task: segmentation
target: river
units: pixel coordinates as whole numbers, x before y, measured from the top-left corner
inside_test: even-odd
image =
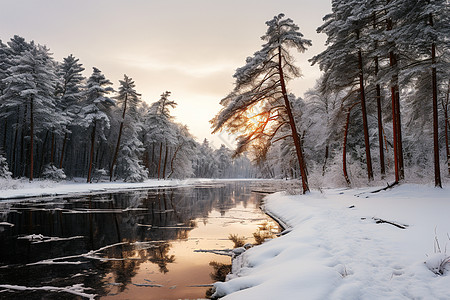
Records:
[[[219,273],[226,273],[231,262],[229,256],[217,254],[233,248],[233,243],[228,237],[233,234],[242,237],[245,243],[255,243],[254,233],[261,235],[278,231],[279,227],[258,208],[263,195],[251,191],[261,187],[261,182],[237,181],[173,188],[138,190],[71,197],[37,198],[13,202],[0,203],[0,263],[0,299],[76,299],[92,297],[106,299],[193,299],[206,298],[212,283],[220,278]]]

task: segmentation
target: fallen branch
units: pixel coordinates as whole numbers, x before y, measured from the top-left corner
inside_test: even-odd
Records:
[[[370,192],[372,193],[377,193],[381,191],[387,190],[394,187],[395,186],[399,184],[398,180],[397,182],[396,180],[395,182],[391,184],[387,183],[387,186],[383,188],[376,190]]]
[[[409,225],[404,224],[400,224],[390,221],[385,220],[378,218],[373,217],[372,219],[378,224],[385,223],[395,226],[401,229],[406,229]]]

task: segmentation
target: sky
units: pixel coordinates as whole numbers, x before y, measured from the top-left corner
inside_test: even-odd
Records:
[[[6,42],[15,34],[49,47],[58,62],[72,53],[85,67],[86,78],[92,73],[92,67],[97,67],[117,86],[125,73],[135,81],[137,90],[144,101],[151,103],[158,100],[164,91],[171,91],[173,100],[179,104],[172,112],[178,122],[188,125],[192,134],[200,141],[207,137],[216,148],[223,144],[233,146],[233,138],[224,133],[212,135],[209,122],[221,108],[219,103],[233,88],[235,70],[245,64],[245,58],[259,50],[263,42],[260,38],[266,30],[265,22],[282,12],[299,26],[305,38],[312,40],[313,45],[306,53],[296,56],[296,65],[302,69],[303,77],[289,83],[288,89],[297,96],[302,96],[305,91],[313,87],[320,73],[317,66],[311,67],[307,60],[324,49],[325,36],[315,31],[322,23],[322,19],[331,9],[331,0],[179,0],[57,0],[0,0],[0,40]]]

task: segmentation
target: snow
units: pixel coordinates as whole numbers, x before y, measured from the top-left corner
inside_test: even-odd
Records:
[[[175,187],[199,184],[206,184],[215,182],[218,180],[210,179],[197,179],[175,180],[161,180],[151,179],[136,183],[132,183],[120,181],[108,182],[86,183],[84,179],[56,182],[51,180],[35,180],[31,182],[27,180],[22,180],[6,179],[0,178],[0,200],[6,200],[36,197],[42,197],[63,195],[112,192],[130,189],[140,189],[164,187]],[[219,180],[223,182],[228,180]],[[233,179],[228,179],[232,181]],[[83,180],[83,182],[78,181]]]
[[[306,195],[289,195],[285,193],[272,194],[265,198],[265,210],[283,221],[289,227],[287,233],[260,246],[251,248],[234,259],[232,274],[228,274],[227,281],[215,283],[216,296],[225,296],[224,299],[450,299],[450,252],[446,246],[450,245],[450,188],[439,189],[422,185],[403,184],[390,190],[377,193],[369,193],[375,188],[325,190],[321,193],[314,191]],[[381,219],[392,223],[408,225],[404,230],[389,223],[377,223],[375,219]]]
[[[331,189],[312,192],[306,195],[291,195],[286,192],[272,194],[265,198],[264,209],[272,216],[280,221],[286,229],[280,237],[267,241],[263,245],[250,248],[245,247],[234,250],[232,273],[227,276],[227,281],[214,283],[216,295],[231,299],[449,299],[450,285],[450,187],[440,189],[424,185],[403,184],[386,191],[371,193],[375,188],[345,189]],[[18,201],[23,198],[88,193],[108,192],[121,190],[209,184],[218,182],[210,179],[172,180],[148,180],[141,183],[103,182],[89,184],[75,181],[54,182],[47,180],[27,181],[0,179],[1,192],[0,197],[1,202]],[[80,255],[39,261],[35,264],[82,264],[86,259],[115,260],[98,256],[104,248]],[[89,298],[93,296],[78,286],[64,288],[46,287],[24,287],[4,285],[0,288],[29,290],[44,289],[66,292]],[[34,242],[54,241],[61,238],[36,235],[20,237]],[[3,221],[0,226],[12,226]],[[399,228],[394,224],[404,225],[405,229]]]
[[[65,287],[46,286],[38,287],[31,287],[12,285],[0,285],[0,289],[1,288],[9,290],[26,291],[42,291],[63,292],[78,296],[80,297],[94,300],[97,295],[93,294],[85,293],[86,290],[90,290],[90,288],[84,288],[83,284],[76,284],[71,286]]]

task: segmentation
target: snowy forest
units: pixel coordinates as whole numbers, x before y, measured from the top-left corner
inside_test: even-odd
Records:
[[[449,123],[449,7],[446,1],[332,1],[332,13],[326,15],[317,31],[327,35],[326,50],[310,59],[310,63],[320,67],[322,76],[303,98],[289,93],[289,81],[301,75],[301,70],[295,66],[295,51],[304,52],[313,44],[301,34],[298,26],[282,14],[267,22],[268,29],[262,39],[265,43],[234,75],[235,89],[220,102],[223,108],[211,121],[213,132],[225,131],[238,135],[237,148],[234,152],[223,145],[215,151],[206,139],[201,143],[197,142],[185,125],[177,123],[171,114],[176,105],[169,92],[163,92],[159,100],[149,104],[141,98],[131,77],[124,75],[115,91],[112,82],[95,66],[90,76],[85,78],[83,64],[71,54],[59,62],[53,58],[49,48],[16,35],[4,43],[0,41],[0,175],[4,177],[61,179],[83,177],[89,182],[108,179],[136,182],[151,178],[163,179],[196,177],[211,178],[263,177],[268,178],[301,178],[304,192],[309,189],[308,183],[319,187],[325,183],[342,186],[379,181],[419,180],[441,186],[441,175],[450,176],[448,135]]]
[[[0,156],[1,176],[18,178],[22,177],[61,180],[66,178],[85,177],[88,182],[107,178],[111,180],[121,179],[128,182],[139,182],[149,178],[161,179],[195,177],[220,178],[252,177],[256,175],[247,157],[231,160],[231,150],[223,145],[215,150],[209,144],[208,139],[198,144],[186,126],[176,122],[171,114],[177,103],[170,98],[171,92],[162,92],[160,99],[149,105],[141,99],[141,95],[136,91],[134,81],[125,74],[116,91],[112,83],[99,69],[94,67],[88,79],[83,76],[84,66],[71,54],[60,63],[54,60],[48,48],[15,35],[5,44],[0,42],[0,93],[1,143],[2,151]]]
[[[332,12],[323,18],[324,23],[316,30],[327,35],[326,49],[308,61],[319,66],[323,74],[315,86],[308,91],[303,98],[290,94],[287,84],[291,79],[301,76],[301,70],[295,66],[293,56],[296,51],[305,52],[312,42],[304,38],[293,21],[281,14],[266,22],[268,29],[262,40],[267,42],[235,72],[235,89],[220,102],[224,106],[213,121],[215,131],[225,130],[232,133],[241,132],[236,153],[250,151],[269,177],[301,177],[304,192],[309,191],[308,178],[316,186],[329,185],[348,186],[352,184],[366,184],[377,180],[397,183],[402,180],[433,182],[437,186],[442,186],[441,173],[448,177],[450,173],[448,130],[449,90],[450,86],[449,65],[449,4],[443,1],[361,1],[332,1]]]

